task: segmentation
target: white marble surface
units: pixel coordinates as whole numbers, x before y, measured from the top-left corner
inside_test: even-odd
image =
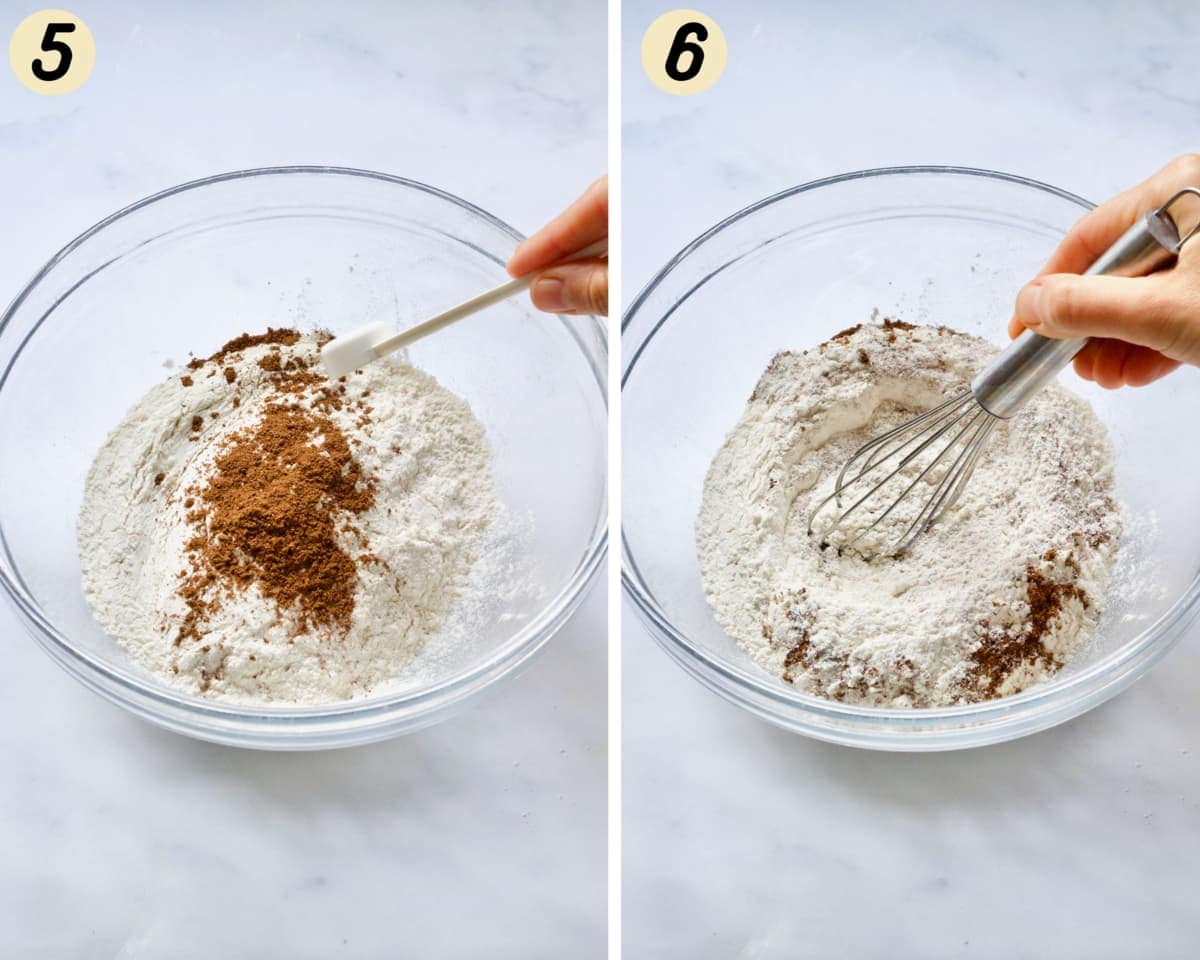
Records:
[[[17,957],[599,957],[605,950],[606,767],[605,598],[600,588],[530,669],[439,727],[391,742],[354,750],[302,755],[250,753],[197,743],[152,728],[92,695],[52,664],[21,631],[6,605],[0,611],[0,633],[7,651],[0,686],[0,954]],[[8,300],[51,252],[99,218],[140,196],[189,179],[239,167],[314,161],[374,168],[432,183],[473,201],[528,233],[570,200],[606,164],[605,10],[596,0],[516,4],[165,3],[148,1],[74,5],[96,34],[98,66],[85,87],[60,99],[40,98],[18,86],[4,65],[0,94],[0,295]],[[34,7],[2,0],[0,30],[4,37]]]
[[[1195,957],[1200,924],[1195,894],[1200,872],[1200,636],[1189,636],[1164,662],[1118,699],[1063,727],[1018,742],[969,752],[917,756],[862,752],[802,739],[762,723],[704,690],[658,651],[627,607],[624,622],[624,907],[626,956],[645,958],[1055,958]],[[718,220],[761,197],[800,182],[853,169],[921,161],[983,166],[1032,176],[1097,200],[1139,179],[1178,153],[1198,148],[1200,7],[1179,3],[1020,3],[984,4],[790,4],[724,0],[701,5],[725,29],[730,51],[726,74],[708,93],[681,100],[662,95],[642,76],[636,52],[642,31],[665,5],[629,1],[624,8],[624,286],[627,301],[678,248]]]

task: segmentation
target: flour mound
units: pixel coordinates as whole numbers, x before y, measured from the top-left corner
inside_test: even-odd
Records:
[[[150,390],[108,437],[89,471],[77,530],[85,591],[99,624],[149,670],[190,693],[232,701],[319,704],[359,697],[397,676],[437,632],[463,593],[497,511],[487,440],[467,404],[418,369],[388,358],[333,383],[320,371],[318,335],[272,330],[268,335],[242,337]],[[311,484],[327,484],[327,498]]]
[[[813,351],[776,355],[759,381],[743,415],[714,458],[706,479],[696,530],[700,565],[709,602],[722,626],[763,668],[805,692],[845,702],[888,707],[931,707],[977,702],[1015,693],[1054,674],[1080,649],[1099,621],[1122,525],[1114,492],[1113,459],[1106,433],[1087,402],[1054,384],[1033,399],[1021,415],[996,427],[960,500],[899,559],[869,561],[857,552],[821,549],[821,536],[807,534],[811,511],[829,493],[840,465],[866,440],[961,391],[997,351],[986,341],[952,331],[888,321],[847,330]]]

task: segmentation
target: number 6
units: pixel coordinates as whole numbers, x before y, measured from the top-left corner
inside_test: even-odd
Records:
[[[688,39],[691,34],[699,41],[708,40],[708,29],[702,24],[697,22],[689,22],[682,25],[677,31],[667,55],[665,70],[669,78],[681,83],[697,76],[701,69],[705,53],[699,44]],[[681,58],[684,53],[689,53],[691,57],[686,69],[681,70],[679,64]]]

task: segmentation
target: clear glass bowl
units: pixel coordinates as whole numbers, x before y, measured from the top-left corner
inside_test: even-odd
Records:
[[[1118,461],[1118,490],[1131,512],[1130,529],[1121,548],[1105,615],[1093,641],[1054,679],[1015,696],[973,706],[906,711],[852,706],[804,695],[758,668],[718,625],[706,601],[697,562],[693,530],[707,467],[775,351],[811,347],[878,310],[911,322],[944,324],[1002,343],[1015,292],[1034,273],[1065,231],[1090,205],[1076,196],[1037,182],[988,171],[943,167],[908,167],[860,172],[811,183],[768,198],[724,220],[676,255],[632,303],[623,326],[623,584],[653,637],[691,674],[718,693],[766,720],[813,737],[857,746],[898,750],[950,749],[1007,740],[1054,725],[1088,710],[1126,687],[1172,646],[1196,617],[1200,580],[1200,501],[1188,479],[1200,472],[1200,446],[1181,442],[1200,403],[1200,376],[1190,368],[1148,388],[1107,393],[1065,372],[1063,381],[1090,400],[1110,431]]]
[[[521,236],[505,223],[458,198],[419,183],[365,171],[317,167],[291,167],[244,171],[189,183],[134,204],[96,225],[56,254],[17,297],[0,320],[0,583],[31,635],[54,659],[89,687],[142,717],[183,733],[230,744],[279,749],[317,748],[366,742],[423,727],[527,661],[570,616],[602,562],[606,546],[606,337],[595,318],[551,318],[533,311],[525,297],[506,302],[411,347],[411,360],[469,402],[491,441],[498,491],[514,514],[532,516],[535,527],[529,562],[542,594],[536,601],[514,601],[508,615],[450,653],[425,658],[378,696],[320,708],[248,707],[204,700],[181,693],[144,671],[94,622],[82,591],[74,528],[86,473],[101,442],[137,399],[191,351],[203,355],[243,331],[283,325],[321,325],[337,333],[369,320],[414,321],[505,279],[502,265]]]

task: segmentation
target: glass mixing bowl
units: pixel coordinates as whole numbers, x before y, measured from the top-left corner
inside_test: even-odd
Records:
[[[462,200],[419,183],[365,171],[318,167],[288,167],[237,172],[189,183],[134,204],[96,225],[57,253],[16,298],[0,320],[0,583],[29,632],[54,659],[89,687],[144,718],[196,737],[243,746],[296,749],[363,743],[425,726],[527,661],[567,621],[602,562],[606,546],[606,341],[603,326],[594,318],[553,318],[533,311],[525,297],[505,302],[410,347],[411,361],[468,401],[489,435],[499,495],[516,517],[532,517],[534,528],[526,561],[541,592],[535,600],[525,591],[458,647],[423,653],[396,683],[372,697],[319,708],[250,707],[203,700],[180,692],[141,669],[93,620],[82,590],[74,527],[87,470],[100,444],[135,402],[192,352],[204,356],[243,331],[283,325],[320,325],[337,333],[379,318],[404,326],[504,280],[503,264],[521,236],[508,225]]]
[[[694,525],[708,464],[741,413],[760,374],[776,351],[811,347],[878,311],[910,322],[943,324],[1002,343],[1016,291],[1038,268],[1069,226],[1091,206],[1076,196],[1037,182],[988,171],[943,167],[910,167],[859,172],[811,183],[765,199],[721,222],[676,255],[631,304],[623,326],[623,584],[650,632],[674,659],[706,686],[764,719],[812,737],[858,746],[899,750],[930,750],[972,746],[1014,738],[1075,717],[1126,687],[1177,642],[1196,615],[1200,585],[1200,501],[1188,481],[1200,468],[1200,447],[1180,441],[1200,404],[1200,374],[1185,369],[1146,389],[1105,392],[1065,371],[1063,381],[1090,400],[1109,430],[1116,455],[1119,493],[1131,512],[1102,622],[1092,642],[1053,679],[1017,695],[973,706],[912,710],[865,708],[804,695],[757,667],[717,623],[706,601],[696,556]]]

